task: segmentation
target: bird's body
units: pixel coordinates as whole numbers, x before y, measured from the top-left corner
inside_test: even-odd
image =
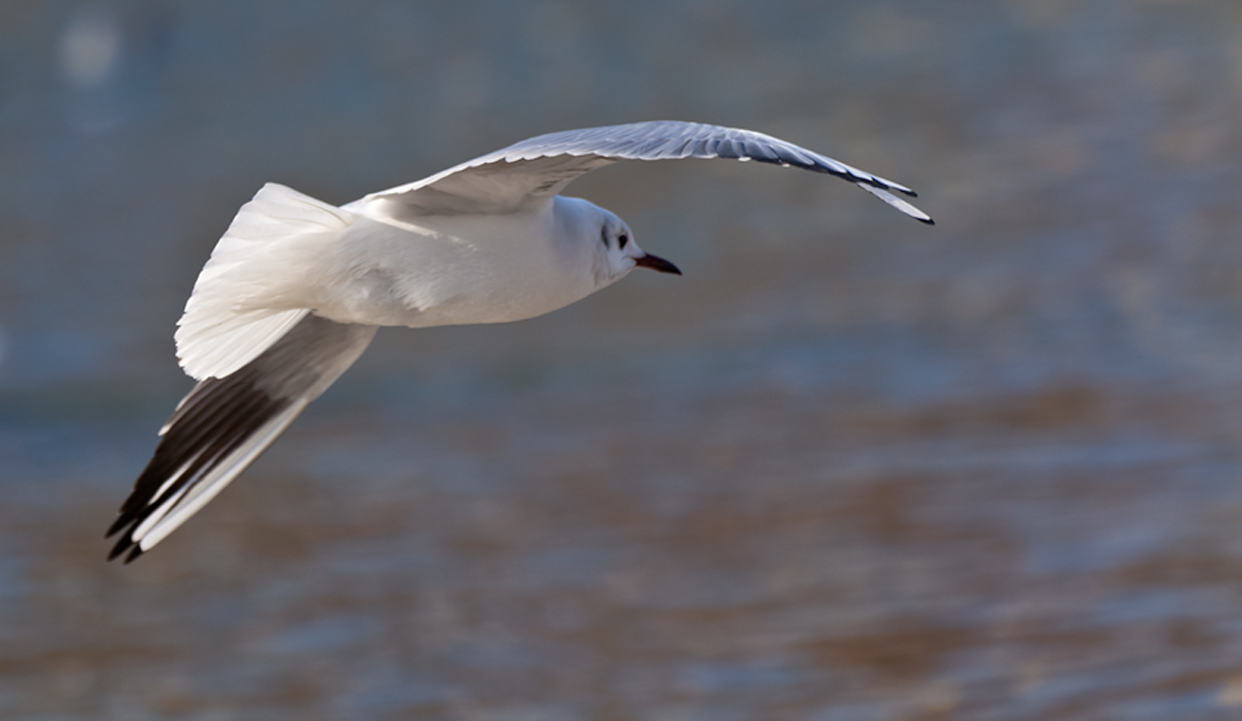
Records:
[[[556,242],[559,234],[554,231],[566,203],[552,202],[540,208],[504,215],[432,216],[408,222],[360,215],[357,233],[346,233],[345,240],[323,255],[319,267],[324,276],[339,281],[316,287],[314,307],[319,315],[338,322],[418,327],[516,321],[541,315],[585,297],[595,289],[590,269],[594,257],[586,247]]]
[[[276,184],[267,184],[240,210],[199,275],[176,334],[179,359],[186,372],[199,381],[161,431],[162,440],[107,535],[124,532],[109,557],[127,553],[127,562],[155,545],[225,487],[366,349],[378,326],[422,327],[516,321],[545,314],[581,299],[627,275],[635,266],[679,274],[673,264],[639,250],[627,225],[614,214],[587,201],[557,194],[573,177],[621,159],[727,157],[796,166],[844,177],[914,218],[930,223],[930,218],[889,191],[913,194],[908,189],[777,139],[750,131],[664,121],[557,133],[530,139],[432,176],[337,207]]]
[[[241,213],[264,213],[275,202],[302,202],[310,213],[330,214],[343,225],[328,232],[293,233],[265,243],[261,255],[232,265],[232,272],[252,290],[248,302],[263,309],[310,309],[314,314],[341,323],[412,327],[516,321],[541,315],[585,297],[614,279],[595,270],[597,256],[588,245],[563,242],[572,235],[557,229],[594,222],[599,210],[584,201],[559,197],[538,208],[501,215],[442,215],[400,220],[385,213],[387,203],[362,204],[329,211],[312,205],[315,201],[287,188],[269,183]],[[224,273],[207,279],[215,287],[229,280]],[[207,286],[202,293],[226,292]]]

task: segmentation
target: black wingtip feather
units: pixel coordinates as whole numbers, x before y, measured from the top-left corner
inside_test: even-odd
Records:
[[[148,518],[152,512],[186,485],[195,481],[225,458],[268,420],[288,406],[288,399],[273,398],[258,388],[254,368],[246,368],[224,379],[209,378],[199,383],[174,415],[167,433],[162,437],[150,462],[139,477],[131,494],[122,506],[118,517],[109,528],[105,539],[121,531],[121,537],[108,556],[109,562],[129,551],[124,563],[131,563],[142,551],[132,537],[134,530]],[[157,497],[156,493],[179,467],[182,475]]]
[[[104,539],[110,538],[127,525],[127,524],[131,519],[125,515],[119,514],[117,519],[108,529],[104,535]]]
[[[127,533],[126,535],[119,539],[110,551],[107,557],[107,561],[111,562],[131,548],[132,546],[136,546]]]
[[[239,473],[279,435],[298,412],[343,372],[362,352],[375,334],[376,327],[336,323],[310,314],[246,366],[223,378],[202,379],[178,406],[163,433],[153,455],[104,537],[121,534],[107,557],[110,561],[123,556],[126,564],[143,555],[142,541],[150,548],[152,539],[135,540],[132,534],[156,512],[176,512],[177,504],[193,498],[192,489],[224,464],[230,464],[211,482],[221,484],[212,495]],[[277,420],[281,423],[264,436],[255,436]],[[258,445],[245,445],[252,439],[263,441]],[[234,455],[246,448],[245,456]]]

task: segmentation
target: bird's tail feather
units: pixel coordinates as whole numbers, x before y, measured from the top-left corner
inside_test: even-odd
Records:
[[[247,203],[242,206],[199,275],[176,332],[177,353],[183,369],[195,379],[223,378],[243,367],[295,326],[308,312],[285,296],[288,291],[272,279],[290,275],[288,265],[296,254],[289,251],[314,245],[316,241],[337,239],[354,221],[353,214],[279,184],[268,183]]]

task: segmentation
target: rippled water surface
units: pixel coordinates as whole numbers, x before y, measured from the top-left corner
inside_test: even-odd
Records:
[[[1230,719],[1242,717],[1242,217],[1242,14],[1233,2],[634,2],[608,8],[577,3],[213,3],[132,2],[10,4],[0,9],[0,695],[0,717],[30,719],[812,719],[819,721],[910,719]],[[748,126],[787,138],[917,188],[937,227],[919,226],[843,183],[792,170],[715,162],[614,165],[570,187],[625,217],[646,249],[678,262],[685,278],[641,274],[547,318],[506,326],[382,332],[370,351],[244,477],[162,545],[130,567],[104,563],[103,531],[154,447],[154,432],[189,385],[172,358],[171,330],[197,271],[236,208],[269,179],[339,204],[543,131],[662,117]]]

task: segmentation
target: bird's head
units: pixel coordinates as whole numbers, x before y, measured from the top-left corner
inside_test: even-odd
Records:
[[[586,226],[586,242],[594,246],[594,269],[597,283],[602,287],[618,280],[637,267],[646,268],[660,272],[681,275],[681,271],[671,262],[642,250],[635,241],[632,232],[626,223],[611,211],[592,206],[594,222]]]

